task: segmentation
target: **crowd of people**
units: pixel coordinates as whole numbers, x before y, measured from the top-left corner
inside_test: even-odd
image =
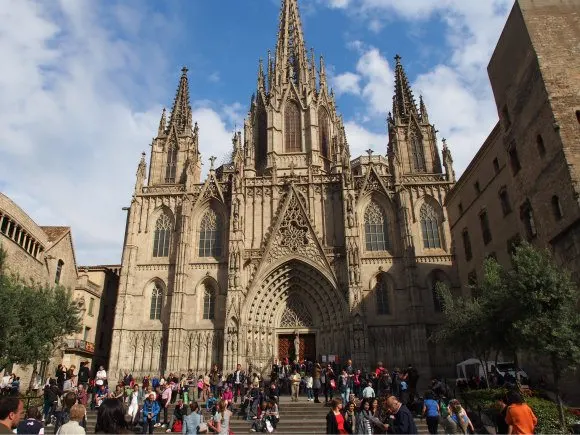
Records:
[[[326,432],[350,434],[417,433],[415,418],[425,418],[430,434],[437,434],[441,426],[448,433],[474,433],[474,426],[458,400],[450,400],[450,389],[439,379],[432,380],[429,391],[422,396],[417,393],[418,371],[410,364],[403,370],[396,368],[390,371],[380,362],[368,373],[354,367],[350,359],[342,366],[334,362],[324,364],[306,361],[292,363],[284,359],[274,363],[267,381],[250,368],[247,372],[239,365],[230,373],[223,373],[215,364],[209,373],[198,375],[193,373],[146,376],[138,380],[127,372],[117,384],[109,383],[106,370],[101,366],[93,375],[84,361],[79,369],[59,366],[54,376],[46,381],[43,392],[43,408],[30,407],[23,419],[24,407],[17,397],[10,395],[0,398],[0,434],[5,427],[18,433],[42,433],[51,426],[56,434],[85,433],[87,408],[97,410],[96,433],[152,433],[156,427],[172,433],[209,433],[230,434],[230,420],[234,413],[250,421],[252,432],[275,432],[280,419],[279,400],[281,395],[290,395],[292,401],[323,402],[330,407],[326,420]],[[503,402],[502,418],[498,423],[499,433],[532,433],[517,431],[533,427],[537,422],[533,413],[514,391]]]

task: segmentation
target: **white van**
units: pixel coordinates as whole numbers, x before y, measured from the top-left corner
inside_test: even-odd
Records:
[[[473,377],[478,377],[485,378],[485,372],[484,367],[479,359],[475,358],[470,358],[456,365],[457,377],[456,384],[462,381],[466,382]],[[496,365],[495,361],[486,361],[487,369],[487,373],[491,374],[494,365],[497,371],[497,372],[505,378],[508,374],[515,378],[516,376],[516,365],[512,362],[498,362]],[[520,382],[526,386],[528,382],[528,375],[524,370],[520,369],[517,372],[520,378]]]

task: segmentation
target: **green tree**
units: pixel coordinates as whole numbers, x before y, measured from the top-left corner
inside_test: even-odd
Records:
[[[431,339],[438,343],[445,345],[462,352],[471,354],[479,359],[487,376],[487,362],[493,349],[492,336],[488,333],[490,321],[489,317],[483,309],[479,298],[470,299],[461,297],[456,297],[444,283],[437,283],[437,291],[442,301],[445,322],[434,334]]]
[[[39,361],[47,361],[55,350],[62,346],[65,337],[81,330],[81,316],[78,308],[73,301],[71,291],[60,286],[52,287],[40,283],[28,282],[17,276],[9,273],[5,267],[6,253],[0,245],[0,309],[0,367],[9,367],[14,364],[33,365],[35,373]]]
[[[556,396],[560,410],[560,418],[563,429],[565,429],[565,418],[560,393],[560,382],[565,371],[580,364],[580,318],[578,311],[579,294],[577,286],[573,283],[568,272],[558,265],[547,250],[539,250],[526,243],[517,248],[512,258],[513,267],[506,276],[511,302],[519,312],[512,326],[519,331],[523,346],[540,357],[547,357],[551,364]]]

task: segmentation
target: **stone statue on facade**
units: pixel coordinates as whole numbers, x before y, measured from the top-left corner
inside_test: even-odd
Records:
[[[295,356],[297,362],[299,359],[299,346],[300,344],[299,335],[298,331],[295,331],[294,347],[295,351]]]

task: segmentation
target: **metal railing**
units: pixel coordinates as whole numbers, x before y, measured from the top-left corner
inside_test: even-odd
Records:
[[[94,343],[83,340],[75,339],[67,339],[66,342],[66,346],[67,350],[80,350],[89,353],[94,353],[95,347],[94,348]]]

